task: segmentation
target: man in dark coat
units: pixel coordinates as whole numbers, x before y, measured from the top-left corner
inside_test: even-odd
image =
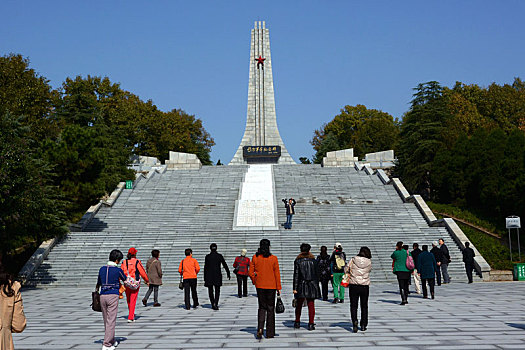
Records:
[[[297,300],[295,313],[296,317],[294,324],[294,328],[300,328],[300,319],[303,302],[306,300],[308,306],[309,316],[308,330],[315,330],[314,320],[315,314],[314,300],[321,297],[321,294],[319,286],[319,267],[316,259],[310,252],[311,246],[304,242],[300,247],[301,252],[297,257],[294,262],[293,289],[294,296]]]
[[[427,289],[427,282],[430,288],[431,298],[434,299],[434,278],[436,275],[437,269],[437,265],[436,260],[433,254],[428,252],[428,248],[427,244],[422,246],[423,251],[419,254],[417,263],[416,267],[422,281],[423,298],[428,298]]]
[[[443,238],[439,238],[439,246],[441,250],[443,253],[443,260],[441,264],[441,270],[443,277],[443,283],[446,284],[450,283],[450,278],[448,272],[448,265],[451,261],[449,252],[448,248],[445,244]]]
[[[284,228],[287,229],[291,229],[292,227],[292,220],[294,213],[295,215],[295,210],[294,208],[296,203],[295,199],[291,198],[287,200],[286,199],[282,199],[285,205],[287,218],[285,225],[284,223]]]
[[[468,279],[468,283],[473,283],[473,276],[472,272],[474,268],[474,260],[475,254],[472,248],[470,248],[470,244],[469,242],[465,242],[465,247],[462,252],[463,256],[463,262],[464,262],[467,275]]]
[[[322,286],[322,295],[323,301],[328,301],[328,281],[332,280],[331,273],[331,269],[330,256],[327,252],[327,246],[321,246],[321,250],[320,255],[317,256],[317,261],[319,268],[320,274],[319,278]]]
[[[208,287],[210,301],[212,305],[212,310],[218,310],[218,304],[220,293],[220,288],[222,285],[222,274],[220,266],[223,266],[227,274],[227,278],[230,279],[231,278],[229,269],[222,254],[217,253],[217,246],[214,242],[210,246],[211,253],[205,256],[204,274],[204,278],[205,286]]]
[[[440,267],[444,259],[443,252],[439,247],[437,241],[434,241],[432,244],[433,247],[430,252],[431,253],[433,254],[437,264],[437,269],[436,273],[437,281],[437,285],[440,286],[441,284],[441,271]]]

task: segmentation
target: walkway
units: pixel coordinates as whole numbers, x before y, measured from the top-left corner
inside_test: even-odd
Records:
[[[207,292],[200,284],[199,291],[202,306],[195,310],[187,311],[182,308],[183,297],[182,292],[174,287],[161,287],[160,296],[161,308],[137,306],[137,323],[126,324],[127,310],[125,301],[120,301],[117,325],[117,336],[122,341],[119,350],[134,349],[200,349],[237,348],[241,349],[272,348],[352,349],[356,348],[391,349],[523,349],[525,345],[525,283],[455,283],[438,287],[436,300],[425,300],[414,294],[409,299],[409,305],[402,307],[394,284],[376,284],[371,287],[369,330],[356,334],[350,333],[349,309],[348,298],[341,304],[334,305],[326,302],[316,301],[317,311],[316,316],[317,330],[310,332],[305,329],[307,317],[303,315],[302,329],[293,329],[293,311],[288,293],[284,297],[287,312],[276,317],[276,339],[255,340],[257,299],[254,295],[241,299],[236,298],[236,287],[224,287],[221,294],[220,311],[212,311],[207,299]],[[28,325],[24,333],[15,335],[15,349],[100,349],[103,336],[102,316],[90,310],[90,289],[59,288],[24,290],[23,295]],[[144,295],[145,289],[141,288],[140,297]]]

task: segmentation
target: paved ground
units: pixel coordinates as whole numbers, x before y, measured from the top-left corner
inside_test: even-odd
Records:
[[[121,343],[118,349],[144,349],[289,348],[346,349],[350,348],[429,349],[525,349],[525,283],[477,283],[470,285],[463,283],[444,285],[438,288],[436,300],[426,300],[413,293],[407,306],[398,306],[400,299],[395,284],[378,284],[371,286],[369,330],[355,334],[350,332],[349,307],[348,300],[343,304],[334,305],[326,302],[316,301],[316,330],[308,332],[304,321],[300,330],[293,329],[293,310],[288,294],[283,297],[287,309],[285,313],[276,317],[276,339],[255,340],[257,300],[255,296],[239,299],[235,296],[236,288],[223,287],[219,312],[211,310],[204,288],[199,288],[202,306],[195,310],[187,311],[182,308],[183,294],[174,286],[161,287],[160,294],[161,308],[137,306],[137,322],[133,324],[126,323],[127,309],[125,301],[120,301],[117,325],[117,336]],[[90,290],[65,288],[23,290],[24,303],[28,324],[24,333],[14,335],[16,349],[100,349],[104,331],[101,315],[90,310]],[[308,320],[303,313],[303,321]],[[145,291],[142,287],[141,298]]]

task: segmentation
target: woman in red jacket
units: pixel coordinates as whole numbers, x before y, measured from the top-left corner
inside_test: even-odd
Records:
[[[140,283],[140,277],[142,277],[147,285],[149,281],[147,274],[140,260],[136,259],[137,250],[133,246],[128,250],[127,259],[122,262],[121,267],[127,277],[131,277]],[[134,289],[130,288],[126,280],[125,284],[125,288],[126,296],[129,312],[128,319],[128,323],[135,322],[135,311],[136,303],[140,287],[140,285]]]
[[[241,250],[241,255],[236,257],[233,265],[234,269],[234,273],[235,273],[237,277],[238,291],[238,298],[247,297],[247,279],[249,272],[250,259],[246,257],[247,252],[246,248]]]
[[[276,292],[280,296],[281,283],[278,258],[270,253],[270,242],[267,238],[260,241],[260,247],[252,259],[249,270],[249,275],[257,290],[258,302],[258,324],[256,337],[261,340],[265,322],[266,320],[266,338],[273,338],[275,335],[275,302]]]

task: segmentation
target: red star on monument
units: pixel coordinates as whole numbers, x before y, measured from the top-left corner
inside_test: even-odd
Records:
[[[262,58],[260,54],[259,58],[254,59],[257,61],[257,67],[259,70],[259,66],[262,65],[264,69],[264,64],[265,58]]]

